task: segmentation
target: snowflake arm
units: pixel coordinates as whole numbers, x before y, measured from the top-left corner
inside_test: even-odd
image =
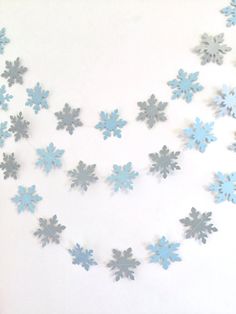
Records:
[[[54,168],[60,168],[62,164],[61,162],[61,158],[64,153],[64,150],[62,150],[56,149],[56,148],[53,143],[51,143],[45,148],[47,149],[37,149],[36,151],[39,157],[37,161],[36,162],[36,166],[43,168],[43,170],[47,173],[48,173]]]
[[[25,104],[27,106],[31,106],[36,114],[43,108],[48,109],[48,105],[47,98],[49,94],[49,91],[44,91],[38,82],[33,89],[26,89],[29,98]]]
[[[70,176],[71,180],[71,187],[78,187],[83,191],[87,191],[89,185],[92,183],[96,182],[98,179],[98,177],[96,177],[94,172],[96,167],[96,165],[95,164],[91,165],[87,165],[81,161],[80,161],[76,168],[70,171],[68,171],[68,175]]]
[[[20,213],[26,210],[30,211],[32,213],[35,211],[36,205],[38,202],[42,200],[42,197],[36,194],[36,189],[34,184],[33,186],[29,187],[29,188],[21,186],[18,187],[18,194],[13,197],[12,200],[17,206],[18,212]]]
[[[16,83],[23,84],[23,79],[22,75],[27,71],[27,68],[20,65],[20,60],[18,57],[14,62],[6,61],[6,68],[4,72],[3,72],[1,76],[7,79],[9,87]]]
[[[72,135],[76,127],[82,126],[83,125],[79,118],[80,109],[79,108],[75,109],[73,109],[66,103],[62,111],[56,112],[55,115],[58,120],[57,129],[57,130],[64,129],[69,132],[70,135]]]
[[[19,171],[20,165],[16,162],[15,158],[14,153],[10,154],[7,154],[3,153],[3,162],[0,163],[0,169],[2,169],[4,175],[4,179],[11,177],[15,179],[17,179],[18,169]]]
[[[28,128],[30,123],[23,118],[22,112],[15,116],[10,116],[11,122],[11,126],[9,129],[9,131],[13,133],[16,141],[20,140],[22,138],[27,138],[29,137],[28,132]]]
[[[236,25],[236,0],[231,0],[230,6],[226,7],[221,10],[221,13],[224,14],[224,15],[229,18],[227,18],[227,22],[226,26],[228,27]]]
[[[229,174],[224,174],[220,172],[217,172],[215,176],[215,183],[209,186],[209,190],[214,193],[215,193],[215,201],[216,203],[220,203],[227,200],[236,203],[236,196],[235,192],[236,188],[236,172]]]
[[[7,129],[7,123],[8,125],[7,121],[3,122],[0,122],[0,148],[4,146],[5,140],[11,136],[11,134]]]
[[[5,45],[9,43],[11,41],[5,36],[6,30],[7,29],[3,28],[0,31],[0,54],[3,54],[4,52]]]
[[[223,116],[227,114],[230,116],[233,116],[231,117],[236,118],[236,88],[231,89],[229,86],[224,85],[222,89],[219,94],[214,99],[214,103],[217,107],[217,116]]]
[[[9,102],[13,97],[13,96],[7,93],[6,90],[5,85],[2,85],[0,88],[0,108],[5,111],[9,110],[8,109]]]
[[[73,248],[73,249],[68,250],[71,255],[73,258],[73,259],[72,263],[75,264],[80,265],[87,271],[89,270],[91,266],[96,265],[97,265],[96,261],[93,258],[93,250],[89,250],[85,249],[82,247],[77,243]]]

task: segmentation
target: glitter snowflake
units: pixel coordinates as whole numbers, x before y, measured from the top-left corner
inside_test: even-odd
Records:
[[[236,88],[231,89],[231,88],[225,85],[224,85],[219,95],[214,98],[214,103],[217,107],[217,112],[216,112],[218,116],[224,116],[227,114],[232,117],[236,118]]]
[[[94,127],[97,129],[98,129],[103,132],[104,139],[106,139],[112,135],[116,137],[121,138],[121,130],[127,123],[127,122],[121,119],[119,119],[119,115],[118,110],[115,110],[109,114],[102,111],[100,114],[100,122]]]
[[[140,266],[140,262],[134,258],[133,257],[132,248],[127,248],[129,249],[122,251],[124,252],[114,249],[112,250],[113,254],[113,260],[110,261],[107,265],[107,267],[111,268],[111,270],[115,270],[114,274],[115,276],[115,280],[118,281],[122,278],[128,278],[132,280],[134,280],[134,273],[133,269],[135,269],[139,264]]]
[[[133,188],[133,180],[138,176],[138,172],[133,171],[132,168],[132,163],[130,162],[123,166],[113,165],[113,172],[107,179],[107,181],[114,185],[114,191],[116,192],[120,190],[125,190],[125,191],[134,189]]]
[[[175,170],[179,170],[180,168],[176,161],[180,153],[181,152],[170,152],[168,148],[164,145],[161,150],[157,153],[153,153],[149,154],[149,156],[153,163],[150,169],[150,172],[155,173],[155,172],[160,173],[163,178],[167,178],[167,177],[170,173],[171,172]]]
[[[172,80],[167,83],[173,90],[172,97],[172,99],[180,98],[182,96],[183,99],[188,103],[192,101],[192,98],[195,93],[200,91],[203,90],[203,86],[196,82],[198,78],[199,73],[197,72],[188,74],[187,72],[184,72],[181,68],[178,72],[177,79]]]
[[[13,98],[13,96],[7,93],[6,90],[5,85],[2,85],[0,88],[0,108],[5,111],[8,110],[9,101]]]
[[[5,45],[9,43],[10,41],[5,35],[6,31],[5,28],[2,28],[0,31],[0,54],[3,54],[4,52]]]
[[[20,60],[18,57],[14,62],[6,61],[6,69],[2,74],[1,76],[7,79],[9,87],[16,83],[23,84],[23,80],[22,76],[27,70],[27,68],[20,65]]]
[[[154,95],[152,94],[148,100],[144,102],[138,102],[138,105],[141,111],[138,116],[137,119],[142,121],[146,120],[148,127],[151,128],[159,121],[166,121],[167,117],[166,119],[165,113],[164,111],[167,105],[167,102],[158,102]]]
[[[68,174],[71,178],[72,184],[71,182],[71,187],[81,187],[79,188],[83,191],[87,191],[88,187],[91,183],[95,183],[94,182],[99,179],[95,176],[94,170],[95,171],[96,166],[95,164],[91,165],[87,165],[81,161],[80,161],[76,168],[70,171],[68,171]]]
[[[26,89],[29,98],[28,99],[25,105],[28,106],[32,107],[34,111],[36,114],[43,108],[48,109],[48,105],[47,98],[49,94],[49,91],[44,91],[38,82],[33,89]]]
[[[60,159],[64,153],[64,150],[62,150],[56,149],[56,148],[53,143],[51,143],[45,148],[47,149],[37,149],[36,151],[39,157],[39,158],[36,163],[36,165],[42,167],[45,172],[48,173],[54,168],[60,168],[62,163]]]
[[[210,185],[209,190],[215,193],[215,202],[218,203],[222,202],[226,200],[236,203],[236,194],[234,193],[236,189],[236,172],[229,174],[222,174],[221,172],[217,172],[215,176],[215,183]]]
[[[93,258],[93,250],[89,250],[85,249],[78,244],[77,244],[72,248],[74,249],[69,250],[69,252],[73,257],[73,264],[81,265],[87,272],[91,266],[96,265],[97,265],[96,261]]]
[[[0,147],[3,147],[6,139],[11,136],[11,135],[7,129],[7,124],[8,124],[6,120],[5,122],[1,122],[0,125]]]
[[[73,109],[66,103],[62,111],[56,112],[55,115],[59,121],[58,122],[57,129],[66,129],[66,131],[68,131],[70,135],[72,135],[76,127],[82,126],[83,125],[79,118],[80,109],[79,108],[75,109]]]
[[[208,223],[211,221],[211,217],[212,213],[210,212],[202,213],[202,214],[194,208],[192,208],[189,217],[183,218],[185,219],[180,219],[180,221],[184,226],[188,228],[185,233],[187,239],[190,238],[194,238],[201,241],[205,244],[208,237],[208,235],[219,230],[212,225],[214,224]]]
[[[187,147],[191,149],[192,148],[196,147],[200,152],[205,152],[205,150],[207,146],[210,142],[216,141],[216,137],[210,132],[213,130],[214,123],[208,123],[204,124],[199,118],[196,118],[194,123],[193,126],[184,130],[184,134],[186,135],[188,141],[187,143]]]
[[[48,219],[40,218],[39,219],[39,224],[40,228],[39,228],[34,232],[34,236],[38,237],[40,240],[43,248],[44,247],[50,243],[54,243],[59,244],[60,242],[60,235],[62,232],[66,227],[58,223],[57,217],[55,214],[53,217]]]
[[[153,263],[157,263],[161,264],[164,269],[168,269],[169,265],[170,267],[171,262],[181,261],[181,259],[177,253],[176,251],[177,251],[180,245],[179,243],[171,243],[163,236],[158,242],[152,245],[149,245],[147,248],[150,252],[152,254],[150,257],[150,262]]]
[[[230,6],[226,7],[221,10],[221,13],[228,17],[227,20],[227,25],[226,23],[227,27],[228,27],[236,25],[236,0],[231,0]]]
[[[30,186],[32,187],[26,188],[28,187],[19,186],[18,189],[18,194],[13,197],[12,200],[17,206],[18,212],[20,213],[26,210],[27,210],[33,213],[35,211],[36,203],[42,200],[42,197],[36,194],[36,190],[35,185]]]
[[[15,179],[17,179],[17,174],[20,167],[20,165],[16,162],[15,158],[14,153],[10,154],[3,153],[3,162],[0,163],[0,169],[2,169],[4,174],[4,179],[11,177]]]
[[[28,127],[30,123],[23,118],[22,112],[15,116],[10,116],[11,122],[11,126],[9,129],[9,131],[13,133],[16,141],[20,140],[22,138],[27,138],[29,137],[28,132]]]
[[[201,41],[200,45],[196,47],[196,51],[200,56],[201,54],[201,64],[204,65],[207,63],[211,62],[216,63],[220,66],[223,62],[223,55],[232,50],[231,49],[231,48],[224,44],[222,44],[224,41],[224,34],[222,33],[218,35],[214,36],[211,36],[205,33],[201,37]]]

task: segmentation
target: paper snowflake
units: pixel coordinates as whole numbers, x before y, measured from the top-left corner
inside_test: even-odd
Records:
[[[228,27],[236,25],[236,0],[231,0],[230,5],[231,6],[226,7],[221,10],[221,13],[228,17],[227,20],[227,25],[226,23],[227,27]]]
[[[23,84],[23,80],[22,76],[27,70],[27,68],[20,65],[20,60],[18,57],[14,62],[6,61],[6,69],[2,74],[1,76],[7,79],[9,87],[16,83]]]
[[[0,163],[0,170],[1,168],[4,174],[4,179],[11,177],[15,179],[17,179],[18,169],[19,171],[20,165],[16,162],[15,158],[14,153],[10,154],[3,153],[3,162]]]
[[[192,127],[185,129],[184,128],[184,133],[186,136],[188,141],[187,142],[187,147],[191,149],[192,148],[196,147],[199,151],[203,153],[210,142],[216,141],[217,138],[210,132],[213,130],[214,123],[208,123],[204,124],[199,118],[196,118],[194,123]]]
[[[13,97],[13,96],[7,93],[6,90],[5,85],[2,85],[0,88],[0,108],[5,111],[9,110],[8,109],[9,102]]]
[[[215,183],[210,185],[209,190],[215,193],[215,202],[218,203],[222,202],[226,200],[236,203],[236,196],[235,192],[236,188],[236,172],[229,174],[222,174],[221,172],[217,172],[215,176]]]
[[[188,228],[185,233],[186,238],[194,238],[201,241],[205,244],[208,237],[208,234],[218,231],[216,227],[214,227],[212,223],[208,223],[211,221],[211,217],[212,213],[210,212],[202,213],[202,214],[194,208],[192,208],[189,217],[183,218],[185,219],[180,219],[180,221],[184,226]]]
[[[189,74],[181,69],[178,72],[177,79],[172,80],[167,83],[173,90],[172,97],[172,99],[180,98],[182,96],[183,99],[188,103],[192,101],[192,98],[195,93],[200,91],[203,90],[203,86],[196,82],[198,78],[199,72],[191,73]]]
[[[224,34],[222,33],[218,35],[214,36],[211,36],[205,33],[201,37],[201,41],[200,45],[196,47],[196,51],[200,56],[201,54],[201,64],[204,65],[207,63],[211,62],[216,63],[220,66],[223,62],[223,55],[228,52],[232,50],[230,49],[233,49],[224,44],[222,44],[224,41]]]
[[[36,166],[43,168],[43,170],[47,173],[48,173],[54,168],[60,168],[62,164],[61,162],[61,158],[64,153],[64,150],[56,149],[56,148],[53,143],[51,143],[45,148],[47,149],[37,149],[36,151],[39,157],[39,158],[36,162]]]
[[[11,135],[7,129],[7,123],[8,125],[7,121],[3,122],[0,122],[0,147],[3,147],[6,139],[11,136]]]
[[[38,237],[40,240],[43,248],[44,247],[50,243],[54,243],[59,244],[60,242],[60,235],[62,232],[66,227],[58,223],[57,217],[55,214],[53,217],[48,219],[40,218],[39,219],[39,224],[40,228],[39,228],[34,232],[34,236]]]
[[[62,111],[56,112],[55,115],[56,116],[58,120],[57,129],[66,129],[66,131],[68,131],[70,135],[72,135],[76,127],[82,126],[83,125],[79,118],[80,109],[79,108],[75,109],[73,109],[66,103]]]
[[[10,41],[5,35],[6,31],[5,28],[2,28],[0,31],[0,54],[3,54],[4,52],[5,45],[9,43]]]
[[[233,117],[234,118],[236,118],[236,88],[231,89],[231,88],[225,85],[224,85],[219,95],[214,98],[214,102],[217,107],[217,111],[216,112],[218,116],[225,116],[226,114]]]
[[[22,138],[27,138],[29,137],[28,132],[28,127],[30,123],[23,118],[22,112],[15,116],[10,116],[11,122],[11,126],[8,130],[14,134],[15,141],[17,141],[21,139]]]
[[[143,102],[138,102],[137,106],[138,105],[141,111],[138,116],[137,119],[142,121],[146,120],[146,122],[149,128],[151,128],[159,121],[166,121],[167,117],[166,119],[165,113],[164,111],[167,105],[167,102],[158,102],[154,95],[152,94],[148,100]]]
[[[71,182],[71,187],[81,187],[79,188],[83,191],[87,191],[88,187],[91,183],[95,183],[94,182],[99,179],[95,176],[94,170],[95,171],[96,166],[95,164],[91,165],[86,165],[84,162],[80,161],[75,169],[68,171],[68,174],[71,178],[72,184]]]
[[[96,265],[97,265],[96,261],[93,258],[93,250],[89,250],[85,249],[78,244],[76,244],[73,248],[73,249],[68,250],[71,255],[72,255],[73,259],[73,264],[81,265],[87,272],[91,266]]]
[[[44,91],[38,82],[33,89],[26,89],[29,98],[25,104],[27,106],[31,106],[36,114],[43,108],[48,109],[48,105],[47,98],[49,94],[49,91]]]
[[[133,257],[132,248],[127,248],[129,249],[122,251],[124,252],[114,249],[112,250],[113,254],[113,260],[110,261],[106,266],[112,269],[110,270],[114,270],[115,280],[118,281],[122,278],[128,278],[132,280],[134,280],[134,273],[133,269],[135,269],[139,264],[140,266],[140,262],[134,258]]]
[[[18,212],[20,213],[26,210],[27,210],[33,213],[35,210],[36,204],[43,199],[42,198],[42,197],[36,194],[36,190],[35,185],[30,186],[32,187],[26,188],[28,187],[19,186],[18,189],[18,194],[13,197],[12,200],[17,206]]]
[[[152,245],[149,245],[147,248],[150,252],[152,254],[149,259],[151,263],[157,263],[161,264],[164,269],[168,269],[169,265],[170,267],[171,262],[181,261],[181,259],[176,251],[177,251],[180,245],[179,243],[171,243],[163,236],[158,242]]]
[[[114,191],[116,192],[120,190],[125,190],[125,191],[134,189],[133,188],[133,180],[138,176],[138,172],[133,171],[132,168],[132,163],[130,162],[123,166],[113,165],[113,172],[107,179],[108,182],[112,184],[114,184]]]
[[[103,132],[104,139],[106,139],[112,135],[116,137],[121,138],[121,130],[127,123],[126,121],[119,118],[119,115],[118,110],[115,110],[109,114],[102,111],[100,114],[100,122],[94,127],[97,129],[98,129]]]
[[[164,145],[161,150],[157,153],[153,153],[149,154],[149,156],[153,163],[150,169],[150,172],[155,173],[160,173],[160,174],[163,178],[167,178],[171,171],[177,170],[181,169],[176,160],[177,160],[180,153],[181,152],[170,152],[166,145]]]

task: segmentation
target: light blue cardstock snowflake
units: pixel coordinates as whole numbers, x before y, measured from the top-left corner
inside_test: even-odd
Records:
[[[227,200],[228,201],[232,201],[230,202],[236,203],[236,193],[235,195],[236,187],[236,172],[235,172],[228,174],[224,174],[218,171],[215,175],[215,183],[209,186],[209,190],[215,193],[215,201],[216,203],[220,203]]]
[[[192,100],[193,96],[195,93],[203,90],[203,86],[196,82],[198,79],[199,72],[192,73],[188,74],[188,73],[183,71],[181,68],[178,72],[177,79],[172,80],[167,83],[173,90],[172,95],[172,99],[176,99],[182,97],[189,104]]]
[[[19,186],[18,189],[18,194],[13,197],[12,200],[17,206],[18,212],[20,213],[26,210],[27,210],[33,213],[35,211],[36,205],[38,202],[42,200],[42,197],[36,194],[36,190],[35,185],[31,185],[33,186],[26,188],[28,187]]]
[[[7,127],[8,122],[6,121],[2,122],[0,122],[0,148],[4,146],[5,140],[11,136],[11,134],[8,130],[8,125]]]
[[[68,250],[71,255],[73,258],[73,259],[72,263],[75,264],[80,265],[87,271],[89,270],[91,266],[96,265],[97,265],[96,261],[93,258],[93,250],[89,250],[85,249],[82,247],[77,243],[73,248],[73,249]]]
[[[48,109],[48,105],[47,98],[49,94],[49,91],[47,91],[43,90],[39,83],[37,83],[34,88],[30,89],[26,89],[28,96],[27,102],[24,105],[32,107],[34,111],[36,114],[43,108]]]
[[[36,162],[36,166],[38,166],[42,168],[46,173],[48,173],[54,168],[60,168],[62,164],[61,161],[61,157],[63,156],[64,152],[64,150],[58,149],[57,150],[53,143],[51,143],[45,148],[47,149],[37,149],[36,151],[39,157],[37,161]]]
[[[230,5],[231,6],[228,6],[222,9],[221,12],[223,14],[227,17],[228,17],[226,21],[227,21],[227,27],[233,26],[236,25],[236,0],[231,0]]]
[[[11,41],[5,36],[6,30],[7,29],[3,28],[0,31],[0,54],[3,54],[4,52],[5,45],[9,43]]]
[[[233,88],[233,89],[228,86],[224,85],[218,96],[217,95],[214,99],[214,103],[216,106],[216,112],[217,116],[223,116],[228,115],[234,117],[232,118],[236,118],[236,88]]]
[[[13,97],[12,95],[8,94],[6,90],[5,85],[2,85],[0,88],[0,108],[5,111],[7,111],[8,110],[9,102]]]

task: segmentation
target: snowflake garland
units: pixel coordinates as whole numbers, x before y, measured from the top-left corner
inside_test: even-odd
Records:
[[[47,98],[49,94],[49,91],[47,91],[43,90],[39,83],[37,83],[34,88],[26,90],[29,98],[25,104],[27,106],[31,106],[36,114],[43,108],[48,109],[48,105]]]
[[[9,43],[11,41],[5,36],[6,30],[7,29],[3,28],[0,31],[0,54],[3,54],[4,52],[5,45]]]
[[[58,149],[57,150],[53,143],[51,143],[45,148],[47,149],[38,149],[36,150],[37,154],[39,157],[37,161],[36,162],[36,166],[43,168],[43,170],[47,173],[49,173],[54,168],[60,168],[62,164],[61,161],[61,157],[63,156],[64,152],[64,150]]]
[[[82,247],[77,243],[73,248],[73,249],[68,250],[71,255],[73,258],[73,259],[72,263],[75,264],[80,265],[87,271],[89,270],[91,266],[97,265],[96,261],[93,258],[93,250],[89,250],[85,249]]]
[[[236,172],[228,174],[224,174],[218,171],[215,175],[215,183],[209,186],[209,190],[214,193],[215,193],[215,201],[216,203],[220,203],[227,200],[228,201],[232,201],[230,202],[236,203],[236,193],[235,195],[236,187]]]
[[[31,211],[29,212],[34,213],[36,206],[37,203],[42,200],[42,197],[36,194],[36,189],[35,185],[33,185],[29,187],[18,186],[18,194],[13,197],[12,200],[17,206],[18,212],[20,213],[26,210]]]
[[[8,110],[9,102],[13,97],[12,95],[8,94],[6,90],[5,85],[2,85],[0,88],[0,108],[5,111],[7,111]]]
[[[226,26],[228,27],[236,25],[236,0],[231,0],[230,5],[231,6],[228,6],[222,9],[221,12],[223,14],[227,17],[227,22]]]
[[[229,86],[224,85],[222,89],[219,94],[214,99],[214,104],[216,107],[216,112],[217,116],[223,116],[228,115],[234,117],[232,118],[236,118],[236,88],[231,89]]]
[[[18,57],[14,62],[8,61],[6,61],[6,69],[2,74],[1,76],[7,79],[9,87],[16,83],[23,84],[23,79],[22,75],[27,71],[27,68],[20,65],[20,60]]]

